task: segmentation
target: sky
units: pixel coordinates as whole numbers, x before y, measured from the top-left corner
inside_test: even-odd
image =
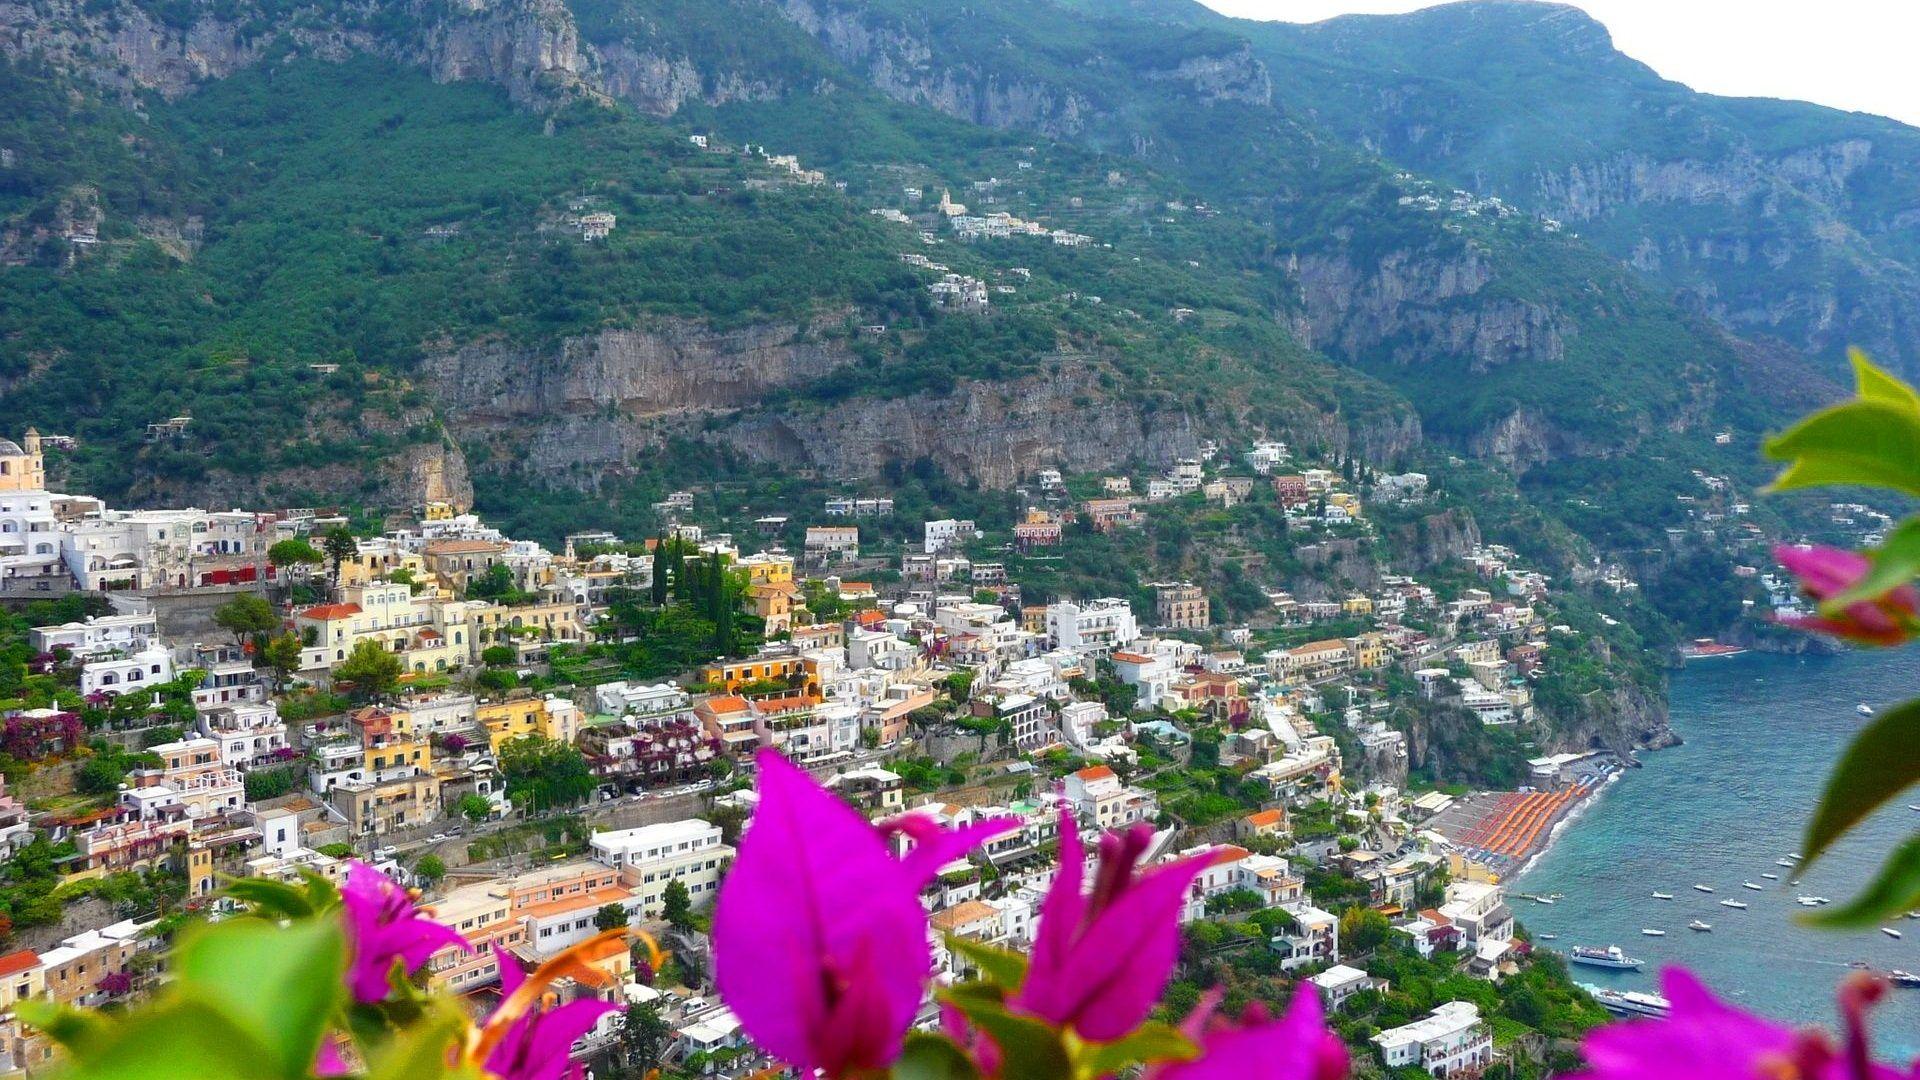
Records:
[[[1669,78],[1709,93],[1799,99],[1843,109],[1871,112],[1920,126],[1920,78],[1912,59],[1915,41],[1920,39],[1920,4],[1912,0],[1573,0],[1609,28],[1617,48]],[[1349,13],[1399,13],[1432,5],[1418,0],[1200,0],[1212,8],[1237,17],[1309,22]]]

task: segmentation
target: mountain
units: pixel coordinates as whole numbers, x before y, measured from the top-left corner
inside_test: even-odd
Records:
[[[1203,439],[1263,433],[1387,466],[1464,453],[1511,471],[1542,507],[1604,504],[1608,520],[1581,527],[1624,544],[1653,537],[1693,464],[1752,475],[1748,448],[1761,431],[1834,392],[1823,357],[1853,323],[1809,314],[1897,307],[1897,125],[1845,169],[1808,147],[1849,144],[1877,122],[1791,105],[1765,145],[1735,138],[1758,112],[1660,83],[1558,7],[1475,3],[1397,20],[1343,20],[1308,28],[1238,22],[1174,0],[974,0],[960,7],[877,0],[419,0],[390,4],[243,0],[0,0],[0,414],[80,437],[70,480],[121,500],[412,502],[427,494],[493,503],[539,491],[565,519],[633,525],[648,500],[700,469],[853,476],[931,470],[983,488],[1007,487],[1044,465],[1087,470],[1189,454]],[[1737,145],[1770,187],[1756,198],[1600,197],[1597,165],[1630,153],[1667,163]],[[1027,238],[953,243],[930,206],[940,192],[1086,239],[1076,247]],[[984,316],[939,307],[913,254],[992,290]],[[1639,258],[1638,228],[1662,251],[1706,253],[1696,229],[1758,253],[1794,244],[1779,273],[1704,254]],[[1577,141],[1573,116],[1528,113],[1558,84],[1567,108],[1639,118]],[[595,211],[618,219],[605,241],[581,240],[574,221]],[[147,438],[148,423],[191,414],[185,436]],[[1592,68],[1615,91],[1566,95]]]

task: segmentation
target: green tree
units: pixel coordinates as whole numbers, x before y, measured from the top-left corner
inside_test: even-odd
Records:
[[[514,663],[517,657],[516,650],[509,645],[492,645],[483,650],[481,656],[482,663],[490,667],[501,667]]]
[[[257,638],[279,627],[281,620],[273,605],[260,596],[250,593],[242,593],[216,608],[212,616],[214,623],[232,634],[236,643],[242,643],[251,638]]]
[[[650,595],[654,607],[664,607],[669,597],[668,542],[663,536],[656,539],[653,553]]]
[[[279,691],[293,672],[299,669],[302,649],[300,641],[289,631],[267,641],[261,651],[261,657],[274,675],[275,691]]]
[[[629,914],[626,908],[616,903],[611,903],[598,908],[593,917],[594,928],[598,931],[603,931],[626,927],[629,922]]]
[[[484,821],[492,814],[492,804],[485,798],[477,794],[469,793],[459,800],[456,807],[457,811],[471,821],[476,822]]]
[[[662,917],[671,926],[677,930],[686,931],[694,927],[690,893],[682,882],[676,880],[668,883],[662,892]]]
[[[270,564],[279,569],[293,569],[303,572],[308,568],[322,564],[326,561],[326,556],[305,539],[296,537],[277,542],[268,549],[267,558]]]
[[[585,756],[571,746],[535,734],[507,741],[500,749],[499,761],[509,798],[536,811],[580,803],[589,797],[597,785]]]
[[[325,534],[322,541],[322,548],[330,567],[330,580],[334,588],[338,589],[342,565],[344,561],[357,555],[358,543],[351,531],[344,526],[336,526]]]
[[[75,787],[80,793],[90,795],[103,795],[115,793],[127,772],[119,754],[98,754],[82,765],[75,778]]]
[[[363,640],[355,645],[346,659],[334,669],[334,679],[352,683],[355,696],[363,699],[377,697],[390,692],[395,687],[402,672],[402,664],[399,658],[375,641]]]
[[[431,883],[437,883],[445,877],[447,869],[442,859],[432,853],[419,858],[414,868],[416,874]]]
[[[622,1075],[630,1077],[649,1077],[659,1070],[666,1052],[673,1038],[673,1030],[661,1016],[656,1005],[649,1002],[631,1005],[625,1010],[621,1032],[620,1047]]]

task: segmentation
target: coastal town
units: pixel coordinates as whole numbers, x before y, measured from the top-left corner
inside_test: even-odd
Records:
[[[1578,631],[1554,622],[1550,584],[1509,549],[1475,543],[1462,554],[1473,581],[1443,594],[1408,574],[1383,574],[1378,589],[1316,600],[1268,589],[1262,629],[1218,624],[1207,591],[1191,581],[1143,582],[1151,609],[1108,595],[1025,603],[1002,558],[1042,556],[1072,531],[1127,532],[1163,503],[1272,501],[1292,529],[1363,536],[1373,527],[1351,470],[1297,466],[1274,440],[1173,465],[1160,476],[1099,478],[1096,495],[1072,500],[1058,472],[1035,476],[1032,503],[995,546],[976,520],[930,519],[890,568],[862,555],[863,533],[896,513],[888,497],[835,497],[808,511],[797,552],[701,526],[688,491],[667,496],[660,535],[635,542],[604,532],[567,535],[560,552],[504,535],[461,507],[432,503],[372,534],[322,510],[119,510],[46,488],[45,439],[31,430],[0,445],[0,560],[8,597],[30,600],[7,648],[23,662],[5,690],[7,896],[14,950],[1,958],[8,1004],[39,997],[86,1006],[140,996],[163,979],[162,950],[188,921],[221,918],[233,879],[340,879],[353,859],[414,884],[462,935],[536,963],[611,926],[654,926],[672,946],[673,968],[642,980],[626,946],[609,947],[564,992],[623,1004],[574,1048],[583,1062],[616,1053],[631,1006],[664,1024],[659,1061],[691,1074],[744,1075],[769,1066],[707,986],[703,918],[753,810],[752,757],[774,749],[874,818],[920,814],[947,826],[1012,815],[1022,826],[946,869],[925,893],[942,980],[966,976],[952,938],[1016,948],[1032,943],[1063,808],[1086,830],[1151,826],[1150,860],[1213,851],[1182,912],[1192,934],[1261,955],[1279,978],[1308,980],[1333,1011],[1375,1013],[1389,981],[1366,966],[1390,942],[1463,977],[1499,982],[1533,964],[1502,885],[1622,762],[1606,750],[1535,755],[1509,792],[1409,784],[1404,707],[1447,709],[1490,733],[1535,727],[1534,683],[1555,652],[1577,649]],[[1382,1064],[1451,1075],[1546,1045],[1461,1000],[1367,1035]],[[425,967],[427,984],[479,999],[499,992],[495,952],[444,950]],[[32,1073],[54,1060],[50,1043],[7,1011],[0,1041],[6,1071]],[[700,659],[653,679],[631,677],[638,649],[666,634]],[[1380,506],[1428,498],[1425,475],[1373,477],[1365,489]]]

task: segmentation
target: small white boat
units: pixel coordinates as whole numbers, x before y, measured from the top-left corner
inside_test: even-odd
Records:
[[[1670,900],[1674,898],[1672,894],[1658,891],[1654,891],[1652,894],[1652,898],[1660,900]]]
[[[1744,888],[1756,891],[1763,891],[1764,887],[1756,883],[1746,881],[1741,884]]]
[[[1651,937],[1661,937],[1666,936],[1667,931],[1660,929],[1656,929],[1644,928],[1640,931],[1643,935]]]
[[[1795,861],[1787,858],[1783,858],[1775,860],[1775,865],[1790,868],[1795,865]]]
[[[1553,899],[1543,895],[1537,895],[1531,898],[1537,903],[1551,906],[1557,902]]]
[[[1748,904],[1742,901],[1727,899],[1720,901],[1720,904],[1725,907],[1744,910],[1748,908]]]
[[[1553,933],[1541,933],[1536,936],[1541,940],[1557,940],[1558,935]]]
[[[1696,884],[1691,887],[1697,891],[1710,894],[1715,891],[1713,887],[1703,884]]]
[[[1713,929],[1711,925],[1703,921],[1697,919],[1690,922],[1688,926],[1690,930],[1702,932],[1709,932]]]
[[[1764,873],[1761,875],[1763,879],[1776,881],[1779,879],[1779,875],[1772,873]]]
[[[1827,904],[1831,902],[1828,898],[1810,895],[1801,895],[1796,897],[1796,902],[1803,906],[1813,907]]]
[[[1902,931],[1889,927],[1881,927],[1881,932],[1892,938],[1899,939],[1903,937]]]
[[[1869,703],[1862,702],[1856,705],[1856,712],[1862,716],[1870,717],[1875,715],[1875,710]]]
[[[1913,811],[1920,812],[1920,804],[1908,804],[1908,809]]]
[[[1797,852],[1791,852],[1785,857],[1796,862],[1803,860],[1802,859],[1802,855]]]

